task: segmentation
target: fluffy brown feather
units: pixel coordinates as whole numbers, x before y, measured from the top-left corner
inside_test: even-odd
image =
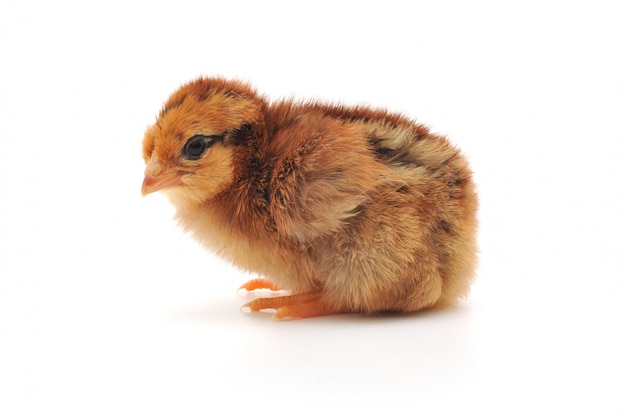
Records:
[[[248,289],[266,287],[290,290],[294,295],[256,300],[246,305],[253,310],[276,308],[275,318],[316,316],[333,313],[395,311],[406,312],[452,304],[469,292],[476,262],[477,197],[467,161],[445,138],[431,133],[427,128],[399,115],[376,109],[284,100],[271,104],[245,83],[217,78],[200,78],[181,87],[166,101],[155,124],[147,130],[143,143],[143,157],[147,164],[142,193],[163,190],[176,207],[179,224],[204,246],[239,267],[266,277],[243,286]]]

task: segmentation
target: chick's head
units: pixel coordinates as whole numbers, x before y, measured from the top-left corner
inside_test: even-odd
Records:
[[[253,128],[262,118],[264,102],[246,85],[217,78],[200,78],[183,86],[171,95],[162,108],[156,122],[147,129],[143,142],[143,158],[146,163],[145,176],[142,187],[143,196],[163,189],[174,202],[197,204],[210,199],[226,188],[234,180],[234,161],[243,148]]]

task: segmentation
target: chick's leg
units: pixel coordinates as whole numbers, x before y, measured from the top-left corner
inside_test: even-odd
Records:
[[[273,319],[280,320],[286,318],[304,318],[341,313],[338,309],[334,307],[324,300],[320,292],[313,292],[311,293],[303,293],[294,295],[269,298],[263,298],[257,299],[244,305],[242,309],[248,308],[251,311],[257,311],[267,309],[276,309]]]
[[[267,279],[257,278],[258,279],[253,279],[245,283],[239,287],[239,290],[245,289],[247,291],[252,291],[258,289],[268,289],[274,291],[282,290],[277,285]]]

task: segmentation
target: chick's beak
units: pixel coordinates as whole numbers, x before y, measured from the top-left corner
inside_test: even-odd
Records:
[[[153,157],[148,162],[146,166],[145,175],[141,190],[143,197],[149,194],[165,188],[182,184],[182,178],[180,173],[175,171],[169,171],[165,169],[164,165]]]

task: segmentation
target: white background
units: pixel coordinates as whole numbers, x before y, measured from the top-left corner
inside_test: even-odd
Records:
[[[431,2],[431,6],[403,1],[316,2],[220,1],[153,3],[2,0],[0,7],[0,415],[402,414],[565,414],[626,415],[626,335],[625,314],[626,185],[626,23],[622,2]],[[471,159],[481,197],[481,264],[473,293],[460,307],[444,312],[382,317],[340,316],[274,323],[268,314],[243,315],[238,308],[247,300],[234,292],[248,277],[202,250],[175,226],[167,199],[159,195],[139,196],[143,172],[140,148],[143,133],[168,95],[182,83],[202,74],[218,74],[250,81],[270,97],[317,98],[385,107],[407,114],[449,136]]]

